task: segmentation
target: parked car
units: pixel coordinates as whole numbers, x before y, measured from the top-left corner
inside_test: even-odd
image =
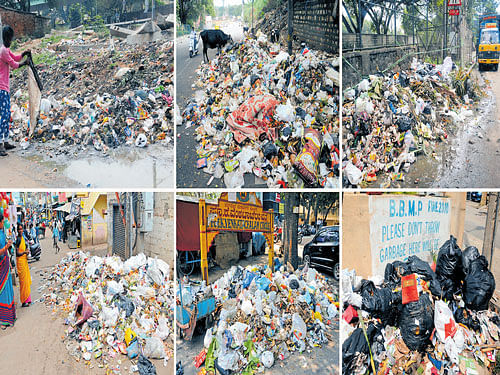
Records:
[[[308,264],[313,267],[333,274],[333,277],[338,281],[340,277],[339,250],[339,226],[327,226],[320,229],[310,242],[305,245],[303,251],[303,260],[304,264]]]

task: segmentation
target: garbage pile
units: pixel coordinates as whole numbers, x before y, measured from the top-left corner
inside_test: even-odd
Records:
[[[116,374],[128,369],[124,366],[120,366],[121,358],[127,357],[132,361],[129,370],[138,371],[140,375],[155,374],[153,364],[148,358],[163,359],[165,363],[173,356],[172,324],[174,317],[173,309],[174,299],[173,282],[170,278],[170,266],[162,260],[147,257],[142,253],[123,262],[118,256],[99,257],[80,252],[69,254],[46,275],[47,282],[42,299],[48,306],[52,306],[54,313],[64,314],[67,327],[64,339],[69,354],[77,361],[82,360],[91,367],[105,368]]]
[[[314,347],[321,346],[333,339],[330,331],[338,318],[338,291],[334,291],[326,278],[311,268],[288,272],[277,263],[276,272],[271,273],[269,268],[261,266],[233,267],[212,285],[208,287],[204,284],[197,287],[182,285],[182,296],[178,293],[177,300],[179,305],[181,298],[185,309],[193,310],[194,305],[207,298],[214,297],[217,305],[216,323],[206,331],[204,339],[204,348],[196,358],[196,368],[204,364],[206,373],[215,373],[215,367],[220,374],[226,374],[232,371],[250,375],[271,367],[278,361],[284,360],[297,352],[301,353]]]
[[[439,142],[443,142],[465,121],[474,116],[473,106],[483,94],[477,83],[471,78],[470,71],[455,67],[450,57],[447,57],[442,65],[434,65],[413,60],[410,69],[395,73],[370,75],[368,79],[363,79],[356,87],[344,91],[343,112],[343,160],[342,164],[344,180],[343,185],[347,187],[375,184],[381,178],[380,187],[388,187],[399,181],[404,181],[404,173],[409,171],[411,164],[415,162],[418,155],[423,155],[430,158],[436,156],[435,147]]]
[[[13,91],[12,108],[13,125],[11,131],[13,139],[19,143],[23,150],[32,146],[42,153],[77,155],[88,150],[96,150],[99,155],[123,145],[142,147],[153,144],[173,145],[173,42],[160,41],[131,46],[124,42],[116,42],[112,39],[99,39],[93,35],[84,34],[72,39],[63,39],[56,43],[40,42],[31,48],[43,86],[39,117],[31,136],[28,107],[28,95],[25,74],[15,74],[10,85]]]
[[[183,123],[186,127],[196,126],[198,168],[211,175],[208,185],[216,178],[223,179],[226,187],[235,188],[244,186],[244,173],[254,174],[256,183],[275,188],[313,186],[330,188],[338,186],[339,142],[338,106],[339,60],[318,51],[313,51],[306,48],[290,56],[275,43],[268,42],[266,36],[259,32],[256,39],[248,39],[227,47],[224,53],[212,60],[210,64],[203,64],[197,71],[198,79],[194,86],[201,88],[182,113]]]
[[[483,372],[485,368],[491,371],[497,362],[496,353],[499,348],[500,318],[497,313],[489,309],[489,304],[495,290],[495,280],[488,268],[488,262],[475,247],[469,247],[462,251],[456,243],[456,239],[451,236],[440,249],[436,261],[432,266],[415,256],[410,256],[406,262],[398,261],[387,264],[383,278],[376,277],[366,280],[356,276],[354,271],[345,270],[342,279],[344,308],[341,323],[343,366],[343,374],[478,374]]]

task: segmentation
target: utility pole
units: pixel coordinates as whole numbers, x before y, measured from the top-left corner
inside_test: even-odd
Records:
[[[443,4],[444,9],[443,20],[444,27],[443,44],[443,49],[442,56],[443,62],[446,57],[447,53],[447,48],[448,22],[448,10],[447,1],[444,1]]]
[[[254,34],[254,0],[252,0],[251,18],[251,33],[253,37]]]
[[[132,193],[128,192],[125,195],[125,213],[126,217],[125,236],[126,243],[125,248],[125,257],[131,258],[132,254],[133,248],[132,241]]]
[[[292,45],[293,25],[293,0],[288,0],[288,52],[291,56],[292,52]]]
[[[499,197],[499,193],[488,193],[488,206],[484,237],[482,253],[486,258],[489,264],[490,271],[492,267],[492,261],[494,252],[495,240],[498,218],[498,213],[500,200]]]

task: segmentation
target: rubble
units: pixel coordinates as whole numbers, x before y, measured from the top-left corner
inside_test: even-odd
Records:
[[[64,317],[64,323],[67,327],[63,339],[70,355],[77,361],[83,360],[88,366],[109,369],[116,373],[126,370],[121,358],[129,357],[134,364],[129,364],[129,370],[144,368],[154,366],[147,358],[163,359],[165,363],[173,357],[174,350],[172,332],[174,295],[173,282],[170,278],[170,268],[168,264],[159,259],[149,258],[142,253],[132,257],[124,262],[117,256],[97,257],[83,252],[69,253],[54,268],[43,275],[47,283],[40,289],[44,292],[40,301],[53,308],[53,313]]]
[[[12,118],[11,137],[25,149],[31,148],[42,154],[48,154],[77,156],[93,150],[102,155],[123,145],[143,147],[149,144],[159,144],[173,148],[173,43],[163,40],[131,46],[125,42],[84,33],[73,35],[68,32],[62,36],[28,42],[34,58],[44,89],[41,94],[40,113],[31,138],[29,134],[28,96],[25,73],[15,74],[11,82],[12,94]]]
[[[268,42],[265,35],[258,31],[256,39],[248,38],[225,48],[224,53],[212,60],[210,64],[204,64],[197,70],[198,78],[193,87],[200,89],[182,112],[182,124],[187,127],[196,126],[198,167],[208,174],[224,180],[226,187],[234,188],[244,186],[243,174],[252,173],[257,184],[265,184],[269,187],[295,187],[312,186],[332,188],[338,186],[339,143],[338,138],[339,60],[319,51],[313,51],[306,48],[290,56],[277,44]],[[306,144],[310,141],[314,143],[314,152]],[[310,129],[314,129],[317,133],[312,140]]]
[[[451,58],[447,57],[442,65],[422,63],[415,59],[408,70],[370,75],[368,79],[363,79],[356,87],[344,90],[343,113],[343,159],[342,164],[344,180],[343,185],[347,187],[357,186],[364,187],[374,184],[381,187],[388,187],[400,181],[404,181],[404,174],[416,160],[417,156],[430,158],[435,157],[435,150],[438,143],[443,142],[461,126],[475,115],[473,110],[479,100],[484,94],[470,74],[472,69],[453,68]]]
[[[213,296],[216,302],[216,323],[206,331],[203,350],[197,358],[197,367],[204,363],[206,373],[215,373],[215,367],[220,374],[229,371],[251,375],[288,358],[296,352],[309,351],[332,340],[331,330],[338,319],[338,291],[334,290],[328,280],[314,269],[306,267],[294,272],[287,272],[284,267],[278,264],[273,274],[267,266],[234,266],[219,279],[207,287],[204,282],[197,286],[184,282],[177,294],[177,303],[180,304],[181,296],[185,308],[192,310],[197,301]]]
[[[496,361],[500,330],[500,316],[488,307],[495,288],[495,280],[488,268],[486,259],[471,248],[464,252],[458,247],[455,238],[451,237],[440,249],[436,263],[430,266],[415,256],[410,257],[406,262],[397,261],[387,264],[384,278],[372,277],[370,281],[357,277],[354,271],[344,270],[342,278],[342,291],[345,310],[340,324],[342,333],[343,374],[364,374],[368,373],[387,374],[477,374],[487,370],[492,371]],[[463,268],[464,263],[471,265]]]

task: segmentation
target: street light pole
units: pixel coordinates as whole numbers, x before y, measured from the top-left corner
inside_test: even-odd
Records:
[[[288,52],[290,56],[292,53],[292,45],[293,25],[293,0],[288,0]]]

